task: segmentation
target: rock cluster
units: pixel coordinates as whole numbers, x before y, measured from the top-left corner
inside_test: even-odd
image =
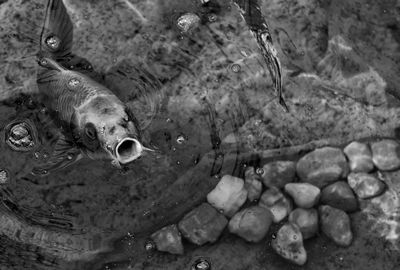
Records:
[[[378,176],[376,170],[392,170],[400,168],[400,147],[396,141],[387,139],[369,144],[358,142],[352,142],[343,149],[331,147],[323,147],[306,154],[297,161],[276,161],[265,164],[256,170],[252,167],[246,168],[244,179],[225,174],[207,197],[207,201],[184,216],[178,224],[165,227],[151,236],[158,250],[178,254],[184,253],[180,234],[189,241],[198,245],[216,242],[227,226],[229,231],[249,242],[258,242],[264,239],[273,223],[283,223],[271,243],[272,248],[281,256],[295,264],[302,265],[307,262],[307,254],[302,241],[311,238],[318,234],[319,229],[338,246],[349,246],[353,239],[350,216],[347,214],[359,210],[359,203],[381,195],[386,190],[386,185]]]

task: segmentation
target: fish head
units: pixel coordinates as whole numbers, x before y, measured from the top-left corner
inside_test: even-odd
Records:
[[[80,141],[87,150],[88,156],[94,158],[98,150],[105,151],[108,157],[112,159],[117,165],[130,163],[141,156],[144,148],[141,142],[141,131],[136,119],[128,108],[114,95],[100,95],[93,98],[78,111],[79,120],[77,119]]]

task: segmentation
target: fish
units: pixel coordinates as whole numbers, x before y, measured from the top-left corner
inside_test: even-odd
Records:
[[[263,15],[259,4],[259,0],[235,0],[233,1],[250,30],[253,34],[261,51],[261,53],[267,65],[270,74],[272,78],[274,83],[274,87],[278,95],[279,103],[286,112],[289,112],[289,108],[287,105],[283,96],[282,68],[277,52],[276,48],[274,46],[271,33],[268,25]]]
[[[73,34],[73,25],[62,0],[49,0],[47,5],[44,25],[40,34],[38,59],[39,69],[37,73],[37,84],[45,106],[57,120],[63,132],[59,145],[65,145],[60,149],[66,149],[70,147],[78,147],[83,155],[93,159],[109,159],[113,165],[119,168],[141,157],[143,152],[150,149],[144,146],[142,142],[142,132],[139,122],[129,107],[125,104],[108,88],[92,77],[93,67],[86,59],[72,54]],[[71,65],[72,61],[76,65]],[[69,164],[64,163],[64,167]]]

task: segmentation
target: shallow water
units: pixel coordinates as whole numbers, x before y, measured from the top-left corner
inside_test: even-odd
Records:
[[[355,241],[349,248],[338,247],[321,233],[317,237],[304,241],[309,261],[303,266],[296,266],[278,256],[272,249],[270,243],[281,224],[273,224],[264,240],[258,243],[248,243],[225,230],[217,242],[199,247],[184,241],[185,255],[174,255],[146,249],[150,235],[164,226],[177,223],[187,213],[203,202],[222,176],[227,174],[243,177],[246,166],[260,167],[267,162],[277,160],[296,160],[308,152],[323,146],[343,147],[353,140],[369,141],[384,138],[398,139],[400,83],[399,2],[392,0],[375,2],[366,0],[342,1],[262,1],[261,10],[267,19],[282,68],[283,93],[290,112],[285,112],[276,96],[273,81],[255,39],[235,6],[227,1],[186,1],[132,0],[94,1],[63,0],[74,25],[74,53],[87,59],[93,68],[92,76],[115,92],[123,101],[133,106],[137,118],[146,126],[143,136],[146,145],[155,150],[120,169],[114,167],[109,160],[77,159],[79,150],[66,147],[54,162],[56,143],[62,131],[41,101],[36,84],[37,63],[34,55],[38,49],[35,39],[43,21],[46,1],[0,1],[0,68],[2,76],[0,83],[0,168],[2,200],[0,207],[0,269],[190,269],[197,260],[205,260],[215,269],[362,269],[395,269],[399,264],[399,186],[396,172],[387,174],[388,210],[381,212],[379,203],[374,203],[351,215]],[[196,15],[190,30],[183,27],[182,14]],[[29,131],[30,137],[19,130],[9,131],[20,122]],[[25,138],[28,142],[14,143]]]

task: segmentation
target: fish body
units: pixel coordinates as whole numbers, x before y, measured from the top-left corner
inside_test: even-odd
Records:
[[[87,62],[85,59],[73,55],[71,51],[72,43],[72,24],[62,0],[49,0],[47,8],[46,17],[40,39],[39,64],[37,83],[45,105],[57,119],[66,134],[65,138],[70,140],[86,154],[92,158],[110,158],[114,165],[126,164],[140,157],[144,148],[141,142],[140,129],[138,122],[131,111],[113,92],[90,76],[91,66],[86,64],[89,68],[81,68],[72,70],[68,69],[70,61],[77,58]]]

